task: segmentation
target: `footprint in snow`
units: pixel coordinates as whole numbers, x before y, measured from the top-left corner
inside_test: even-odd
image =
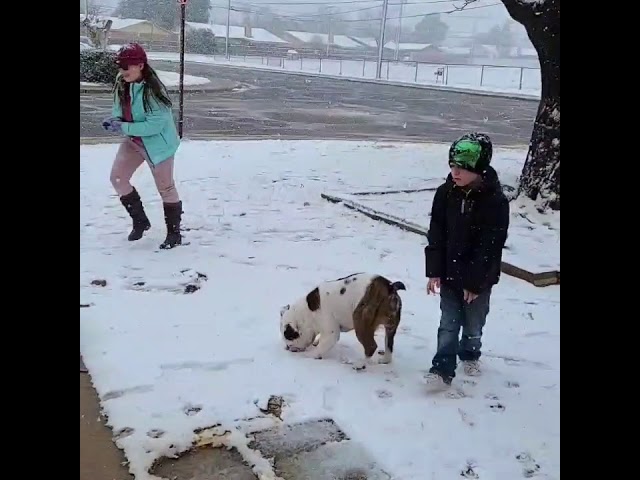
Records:
[[[453,388],[449,390],[448,390],[445,395],[447,398],[454,399],[460,399],[469,397],[471,396],[464,391],[464,390],[457,388]]]
[[[516,455],[516,459],[521,463],[523,469],[522,472],[524,478],[531,478],[536,477],[540,470],[540,466],[531,455],[527,452],[522,452]]]
[[[471,461],[467,461],[466,465],[460,473],[460,476],[464,478],[471,479],[480,479],[479,475],[475,472],[474,467],[476,467],[476,465]]]
[[[193,416],[197,414],[202,410],[202,406],[198,405],[186,405],[183,409],[183,413],[187,416]]]
[[[152,429],[147,432],[147,436],[151,438],[157,439],[163,437],[165,433],[165,431],[161,429]]]
[[[379,389],[375,391],[376,396],[381,399],[389,399],[393,397],[393,395],[390,391],[382,389]]]
[[[135,429],[129,427],[125,427],[121,429],[120,429],[114,433],[113,437],[114,441],[120,440],[125,438],[131,435],[135,432]]]

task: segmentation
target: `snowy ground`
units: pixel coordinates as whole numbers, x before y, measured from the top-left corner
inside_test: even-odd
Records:
[[[539,273],[560,270],[560,212],[550,212],[540,216],[532,201],[518,199],[511,204],[511,215],[509,233],[503,257],[505,261],[533,273]],[[429,169],[429,173],[434,175],[431,179],[418,181],[410,187],[401,188],[428,188],[428,191],[379,195],[361,195],[345,194],[340,197],[428,228],[429,224],[429,209],[424,207],[432,205],[435,189],[446,177],[449,171],[447,164],[442,162]],[[496,158],[492,165],[498,170],[501,182],[508,186],[516,187],[526,151],[511,150],[512,153]],[[432,146],[434,155],[445,158],[448,150],[448,145]],[[390,186],[389,190],[396,189]]]
[[[489,92],[513,93],[539,98],[540,94],[540,69],[500,66],[458,65],[402,63],[384,61],[382,78],[392,82],[453,87]],[[226,64],[281,71],[299,72],[355,78],[375,79],[376,62],[359,60],[310,59],[306,58],[293,60],[271,57],[248,56],[244,57],[232,57],[227,61],[224,56],[186,54],[185,59],[189,62],[212,64]],[[149,52],[149,59],[179,62],[179,53]],[[443,69],[443,76],[436,76],[437,69]]]
[[[168,87],[175,87],[179,85],[179,74],[175,72],[157,70],[158,75],[162,82]],[[204,85],[210,83],[209,79],[202,77],[184,74],[184,85]],[[86,82],[80,82],[80,86],[102,86],[102,84]]]
[[[163,236],[161,205],[146,167],[134,177],[154,227],[144,239],[134,244],[126,242],[127,218],[108,182],[110,164],[117,145],[81,146],[80,221],[80,302],[94,305],[81,310],[81,350],[105,410],[137,480],[149,478],[145,473],[155,458],[188,448],[194,439],[193,429],[219,423],[232,430],[237,420],[259,414],[254,402],[264,403],[272,393],[286,399],[283,418],[286,423],[330,416],[353,440],[361,442],[396,480],[450,480],[462,476],[484,480],[516,480],[527,475],[548,479],[560,479],[559,426],[560,366],[559,346],[560,286],[538,288],[505,275],[496,289],[485,336],[485,376],[472,382],[461,373],[455,382],[464,394],[462,398],[425,394],[421,380],[434,352],[439,315],[438,299],[424,294],[423,238],[377,222],[321,199],[319,194],[412,187],[441,174],[446,157],[442,146],[330,141],[280,141],[226,142],[185,142],[177,155],[177,181],[184,203],[187,246],[166,252],[155,251]],[[334,353],[324,360],[305,359],[284,350],[278,331],[278,309],[306,292],[318,282],[365,270],[378,272],[405,283],[403,320],[397,340],[394,364],[357,373],[342,361],[361,357],[361,349],[353,334],[344,334]],[[197,277],[196,271],[208,275],[199,292],[182,296],[183,284]],[[497,165],[507,165],[524,152],[496,150]],[[107,280],[106,288],[89,285],[95,279]]]

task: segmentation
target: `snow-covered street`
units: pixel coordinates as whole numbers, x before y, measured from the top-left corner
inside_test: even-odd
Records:
[[[137,243],[126,242],[130,221],[108,180],[117,145],[80,146],[80,298],[92,307],[80,310],[80,349],[119,447],[123,449],[137,480],[149,480],[148,470],[156,459],[188,450],[196,437],[195,430],[217,424],[235,432],[234,445],[242,444],[237,421],[262,415],[258,409],[272,394],[284,397],[283,420],[285,424],[330,416],[354,441],[361,443],[392,480],[451,480],[463,477],[485,480],[560,479],[560,286],[539,288],[505,275],[495,290],[483,341],[484,376],[470,379],[460,371],[454,382],[458,395],[426,394],[421,381],[434,353],[440,312],[438,298],[426,296],[423,249],[426,238],[380,223],[322,199],[319,194],[420,187],[447,174],[446,145],[332,141],[184,141],[176,157],[176,183],[184,205],[185,246],[169,251],[156,250],[164,238],[162,205],[146,165],[132,179],[144,202],[153,228]],[[396,342],[394,363],[356,372],[346,362],[360,358],[362,350],[353,333],[343,334],[337,347],[323,360],[308,359],[285,350],[279,334],[279,310],[321,282],[364,271],[374,272],[405,283],[403,316]],[[520,169],[526,151],[495,148],[493,165],[508,184]],[[430,202],[411,207],[412,221],[428,225]],[[269,463],[252,460],[255,472],[269,478]],[[201,288],[190,294],[183,294],[187,284]],[[106,280],[106,286],[91,285],[94,280]]]
[[[422,85],[450,89],[464,89],[477,92],[511,94],[537,99],[540,95],[540,69],[502,66],[460,65],[433,64],[408,62],[384,62],[384,78],[380,81],[408,85]],[[289,59],[255,56],[232,57],[228,60],[222,55],[209,55],[187,54],[185,58],[187,62],[214,65],[228,65],[232,66],[292,73],[303,73],[307,75],[330,76],[341,78],[370,80],[375,79],[376,61],[328,59],[320,60],[315,58]],[[179,62],[179,54],[169,52],[150,52],[148,57],[153,60]],[[435,75],[439,70],[443,75]],[[114,50],[120,46],[111,46]]]

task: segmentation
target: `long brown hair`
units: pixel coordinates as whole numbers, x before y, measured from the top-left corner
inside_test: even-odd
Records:
[[[143,106],[146,113],[152,110],[151,103],[151,96],[157,102],[169,108],[172,108],[172,102],[168,94],[166,87],[159,78],[156,72],[149,64],[145,64],[142,70],[142,77],[144,81],[143,90]],[[114,89],[122,106],[126,100],[126,90],[128,87],[127,83],[120,75],[114,85]]]

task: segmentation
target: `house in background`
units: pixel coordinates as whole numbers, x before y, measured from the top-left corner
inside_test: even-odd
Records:
[[[175,33],[161,27],[148,20],[99,16],[100,20],[111,20],[112,24],[108,36],[108,43],[118,45],[132,42],[136,42],[148,48],[159,51],[168,50],[174,50],[178,45],[179,38]],[[85,28],[81,25],[86,15],[80,14],[80,35],[86,35]]]
[[[417,62],[435,64],[440,64],[445,62],[447,56],[438,45],[422,43],[400,43],[399,49],[400,57],[399,55],[400,60]],[[395,42],[390,42],[384,47],[394,50],[396,46]]]
[[[229,30],[229,42],[232,55],[272,55],[281,56],[285,55],[290,46],[287,41],[282,39],[263,28],[255,28],[247,25],[243,26],[230,25]],[[226,41],[226,25],[191,22],[186,22],[187,34],[189,30],[208,30],[214,34],[217,50],[220,51]]]
[[[293,48],[303,56],[322,57],[341,57],[346,58],[357,57],[361,58],[365,51],[364,46],[345,35],[296,31],[284,31],[283,36],[290,44]]]

